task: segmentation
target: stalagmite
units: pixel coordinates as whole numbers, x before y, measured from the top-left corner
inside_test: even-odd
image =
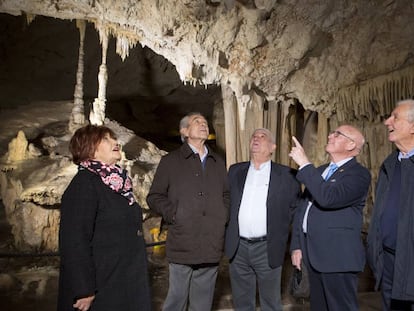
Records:
[[[86,24],[85,20],[77,20],[76,24],[79,31],[80,38],[79,49],[78,65],[76,77],[76,82],[74,94],[74,103],[70,118],[69,125],[69,129],[72,133],[79,127],[85,123],[84,107],[83,92],[83,84],[84,62],[84,43]]]
[[[28,155],[27,150],[28,146],[28,142],[26,137],[23,131],[19,131],[16,138],[15,138],[9,143],[9,147],[7,159],[7,162],[21,161],[22,160],[27,159]]]
[[[100,24],[96,24],[99,32],[101,45],[102,45],[102,62],[99,68],[98,79],[98,98],[95,98],[92,109],[90,113],[89,119],[92,124],[98,125],[102,125],[105,119],[106,97],[106,91],[107,79],[108,79],[106,63],[108,43],[108,32],[104,25]]]

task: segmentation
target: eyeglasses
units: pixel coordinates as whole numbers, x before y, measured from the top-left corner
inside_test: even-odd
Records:
[[[352,141],[353,142],[355,142],[355,140],[343,133],[337,130],[335,131],[330,132],[330,135],[332,135],[336,138],[340,135]]]

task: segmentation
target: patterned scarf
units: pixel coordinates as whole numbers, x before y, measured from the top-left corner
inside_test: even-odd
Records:
[[[103,163],[99,161],[91,160],[80,162],[79,166],[79,170],[83,168],[88,170],[100,176],[104,184],[105,184],[114,191],[122,195],[129,201],[129,205],[133,205],[135,201],[132,190],[132,182],[126,171],[117,165],[108,165]]]

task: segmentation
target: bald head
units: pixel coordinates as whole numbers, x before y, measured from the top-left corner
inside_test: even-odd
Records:
[[[328,141],[325,149],[328,153],[332,161],[336,163],[344,159],[351,157],[357,156],[361,151],[365,140],[362,134],[358,129],[353,126],[349,125],[341,125],[335,130],[331,132],[328,136]]]
[[[360,131],[360,130],[350,125],[343,125],[338,128],[342,133],[343,133],[349,137],[355,144],[356,154],[359,154],[365,142],[365,139],[363,135]]]

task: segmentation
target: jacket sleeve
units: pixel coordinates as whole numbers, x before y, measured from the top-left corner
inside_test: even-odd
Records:
[[[227,210],[227,219],[226,224],[229,220],[230,214],[230,195],[229,182],[229,178],[227,174],[225,174],[225,181],[223,187],[223,199],[224,205]]]
[[[291,233],[290,252],[294,250],[301,249],[300,235],[301,235],[303,231],[302,228],[303,214],[304,216],[303,209],[303,208],[307,208],[305,207],[307,200],[298,198],[296,201],[296,207],[293,211],[293,217]]]
[[[294,177],[293,176],[292,188],[292,192],[294,196],[294,197],[291,202],[290,207],[290,222],[293,226],[294,218],[296,213],[299,209],[302,196],[302,190],[301,185],[297,179],[296,180],[297,170],[290,169],[291,172]]]
[[[297,170],[289,167],[288,169],[289,171],[288,177],[285,182],[289,185],[290,204],[289,205],[289,224],[291,224],[290,237],[291,235],[290,246],[289,250],[300,249],[300,238],[299,234],[302,231],[297,230],[298,228],[301,230],[301,226],[298,225],[300,222],[298,214],[300,213],[300,206],[302,193],[301,189],[301,185],[296,178]]]
[[[343,173],[343,176],[337,177],[335,182],[325,182],[320,173],[313,165],[308,165],[298,172],[297,176],[299,181],[301,181],[309,192],[314,200],[322,207],[326,209],[339,209],[345,206],[351,206],[360,202],[361,198],[365,197],[371,182],[371,177],[369,171],[363,167],[358,165],[354,168],[350,169]]]
[[[71,289],[74,295],[73,300],[80,298],[90,296],[95,294],[95,268],[92,251],[92,241],[94,233],[94,227],[98,205],[97,193],[90,179],[86,175],[81,176],[77,175],[68,188],[62,198],[59,238],[59,247],[61,259],[61,268],[64,271],[66,286]]]
[[[174,223],[176,210],[176,206],[171,201],[168,195],[170,184],[170,176],[168,164],[168,160],[163,156],[157,168],[151,187],[147,196],[147,202],[151,210],[158,214],[162,216],[165,221],[169,224]]]

